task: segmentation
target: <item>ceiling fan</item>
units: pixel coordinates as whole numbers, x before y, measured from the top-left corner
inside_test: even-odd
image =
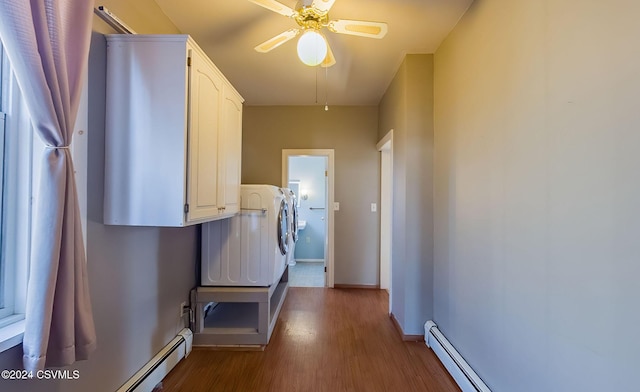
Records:
[[[296,3],[295,10],[275,0],[248,0],[254,3],[272,11],[295,20],[299,27],[288,30],[256,46],[255,50],[262,53],[267,53],[301,34],[298,44],[298,55],[305,64],[312,66],[320,65],[325,68],[334,65],[336,61],[326,39],[319,31],[326,27],[330,32],[380,39],[387,34],[387,24],[380,22],[338,19],[330,20],[328,13],[336,0],[313,0],[309,5],[309,0],[305,1],[301,0]]]

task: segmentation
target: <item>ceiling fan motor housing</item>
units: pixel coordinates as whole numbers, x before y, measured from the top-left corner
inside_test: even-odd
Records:
[[[302,8],[297,8],[298,13],[294,18],[301,27],[305,29],[312,29],[319,30],[324,27],[328,27],[329,21],[328,12],[321,13],[320,11],[313,7],[309,6],[306,6]]]

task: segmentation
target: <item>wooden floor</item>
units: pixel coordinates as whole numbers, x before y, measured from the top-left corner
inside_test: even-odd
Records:
[[[403,342],[388,315],[388,295],[382,290],[311,288],[291,287],[288,294],[270,342],[264,351],[247,352],[210,350],[197,348],[170,373],[163,382],[163,391],[399,391],[432,391],[436,392],[459,391],[455,383],[430,349],[422,342]]]

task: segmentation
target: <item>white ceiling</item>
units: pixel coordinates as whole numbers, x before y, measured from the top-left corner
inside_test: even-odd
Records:
[[[337,0],[329,14],[330,19],[354,19],[386,22],[390,30],[382,40],[331,33],[323,29],[338,63],[328,69],[306,66],[299,61],[296,54],[296,38],[265,54],[254,51],[255,46],[284,31],[296,27],[295,21],[245,0],[155,0],[163,11],[183,33],[190,34],[243,96],[247,105],[308,105],[316,103],[324,104],[326,99],[330,105],[375,105],[379,102],[406,53],[433,53],[462,16],[473,0]],[[294,9],[297,0],[280,0],[284,4]]]

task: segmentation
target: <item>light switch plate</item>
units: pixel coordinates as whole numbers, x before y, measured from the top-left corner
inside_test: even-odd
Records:
[[[375,203],[371,203],[371,212],[376,212],[377,210],[377,204]]]
[[[334,202],[334,211],[339,211],[340,207],[340,206],[339,202]]]

